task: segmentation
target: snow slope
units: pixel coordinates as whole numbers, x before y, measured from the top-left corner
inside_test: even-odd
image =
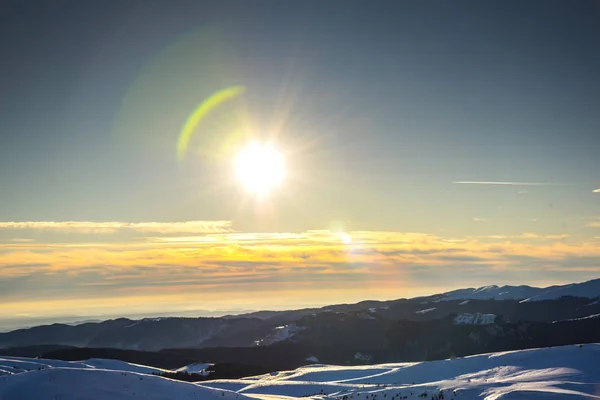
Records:
[[[81,362],[71,362],[55,360],[48,360],[35,358],[15,357],[10,357],[0,356],[0,369],[14,373],[18,373],[54,367],[86,368],[90,367]]]
[[[596,279],[585,282],[570,284],[559,286],[552,286],[544,288],[533,287],[525,285],[517,286],[501,286],[493,285],[476,288],[459,289],[441,294],[435,301],[462,300],[513,300],[536,301],[557,299],[563,296],[568,296],[588,298],[592,299],[600,296],[600,279]]]
[[[421,310],[420,311],[416,311],[415,314],[425,314],[432,311],[436,310],[435,306],[434,308],[430,308]]]
[[[497,318],[495,314],[468,313],[463,313],[454,318],[454,324],[479,325],[486,325],[493,324]]]
[[[290,324],[276,327],[270,334],[263,338],[255,341],[255,345],[263,346],[286,340],[292,337],[303,328],[298,327],[294,322]]]
[[[133,372],[145,374],[160,373],[168,371],[168,370],[125,362],[120,360],[104,359],[93,358],[81,362],[84,364],[93,368],[120,371]]]
[[[58,361],[4,357],[0,359],[0,369],[11,369],[13,365],[46,367],[27,372],[23,369],[9,375],[0,376],[0,400],[44,400],[85,400],[164,399],[174,400],[195,398],[228,400],[256,398],[266,400],[284,399],[291,400],[301,397],[319,398],[326,400],[394,400],[435,398],[470,400],[525,399],[600,399],[600,344],[586,344],[581,346],[569,346],[485,354],[449,360],[409,363],[399,363],[363,366],[335,366],[314,364],[291,371],[282,371],[244,379],[207,381],[197,384],[175,381],[156,376],[134,372],[94,368],[84,363],[69,363]]]
[[[100,400],[147,399],[151,400],[166,399],[172,400],[181,399],[218,399],[223,400],[240,399],[244,400],[245,396],[224,390],[218,390],[190,383],[172,380],[153,375],[151,373],[166,371],[157,368],[128,363],[117,360],[95,359],[79,362],[72,362],[14,357],[0,357],[0,400]]]
[[[175,371],[178,372],[186,372],[192,374],[199,374],[203,376],[208,376],[211,372],[212,371],[207,371],[208,368],[215,364],[209,363],[194,363],[180,368]]]
[[[216,399],[227,400],[242,397],[235,393],[221,390],[217,390],[189,383],[170,380],[156,376],[127,372],[96,369],[72,368],[49,368],[42,370],[8,376],[0,377],[0,398],[10,400],[104,400],[143,399],[151,400],[168,399],[172,400],[181,399]]]
[[[297,397],[308,396],[321,396],[341,400],[383,400],[416,399],[425,392],[428,400],[444,391],[444,399],[478,400],[548,398],[558,399],[591,398],[600,398],[600,344],[588,344],[581,346],[570,346],[478,355],[458,359],[416,363],[403,363],[353,367],[320,365],[310,365],[296,370],[265,375],[253,379],[204,381],[204,386],[234,390],[239,393],[267,400],[277,396]]]

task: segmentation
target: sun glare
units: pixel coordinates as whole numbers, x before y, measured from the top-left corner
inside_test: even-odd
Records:
[[[280,184],[284,176],[284,160],[283,156],[276,148],[269,144],[253,143],[238,154],[235,165],[237,177],[242,184],[250,191],[258,195],[264,195]]]
[[[349,235],[345,234],[343,234],[341,238],[342,242],[345,244],[350,244],[352,241],[351,237]]]
[[[352,239],[351,236],[343,232],[338,232],[335,234],[343,244],[348,244],[352,243]]]

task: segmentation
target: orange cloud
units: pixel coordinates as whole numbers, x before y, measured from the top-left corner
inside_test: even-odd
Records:
[[[216,233],[191,236],[151,237],[120,243],[11,243],[0,245],[0,301],[11,310],[21,311],[18,304],[29,301],[33,295],[39,302],[82,299],[94,297],[109,299],[132,297],[147,299],[157,306],[169,296],[222,302],[221,296],[245,297],[255,293],[279,292],[281,296],[291,291],[297,294],[296,303],[308,298],[323,298],[325,292],[334,289],[343,294],[337,301],[348,301],[348,297],[367,298],[396,298],[467,286],[501,283],[509,276],[516,276],[525,272],[538,284],[547,281],[546,272],[567,272],[586,277],[600,272],[600,242],[566,242],[567,235],[541,235],[532,233],[510,236],[494,236],[450,238],[420,233],[361,231],[347,232],[353,241],[345,244],[337,233],[326,231],[309,231],[301,233]]]

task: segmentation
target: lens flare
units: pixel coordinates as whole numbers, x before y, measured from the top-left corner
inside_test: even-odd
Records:
[[[241,95],[246,89],[242,86],[234,86],[222,90],[210,96],[199,105],[196,108],[190,115],[186,121],[180,133],[177,145],[177,156],[180,161],[184,160],[188,147],[189,142],[192,136],[197,130],[197,128],[205,117],[213,110],[220,105]]]

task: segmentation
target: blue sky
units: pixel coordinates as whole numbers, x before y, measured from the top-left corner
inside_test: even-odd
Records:
[[[152,282],[165,279],[159,267],[142,272],[126,254],[135,246],[153,244],[150,252],[164,249],[165,238],[185,236],[189,252],[202,236],[223,235],[231,249],[254,249],[232,234],[262,235],[260,256],[242,268],[239,280],[258,279],[265,293],[256,296],[256,308],[269,305],[269,293],[283,280],[298,284],[288,306],[345,301],[360,286],[362,298],[393,298],[462,286],[507,282],[550,283],[593,278],[600,268],[595,259],[577,260],[571,257],[600,257],[600,196],[599,159],[600,95],[600,7],[593,1],[454,1],[326,1],[281,2],[271,1],[59,1],[53,2],[13,1],[6,4],[0,18],[1,89],[0,110],[0,244],[0,273],[11,290],[4,300],[11,304],[4,316],[30,313],[32,294],[48,308],[92,296],[116,299],[135,295],[151,305]],[[240,100],[224,107],[195,136],[192,147],[213,155],[230,138],[229,130],[238,128],[238,112],[244,110],[246,135],[275,139],[287,158],[290,178],[266,200],[241,203],[242,191],[230,182],[229,155],[190,157],[183,164],[176,159],[176,140],[189,113],[210,94],[232,85],[244,85],[247,91]],[[390,247],[385,235],[410,235],[413,248],[424,234],[431,248],[447,241],[462,241],[463,262],[440,253],[436,259],[391,262],[374,255],[359,258],[368,268],[353,276],[353,262],[337,260],[329,273],[344,281],[334,295],[328,295],[318,272],[294,273],[308,258],[289,258],[265,244],[287,233],[311,237],[314,230],[331,232],[327,245],[340,246],[335,232],[351,232],[354,247],[367,241]],[[204,258],[194,267],[186,257],[165,264],[195,268],[186,287],[190,293],[206,284]],[[368,272],[380,262],[404,284],[378,292],[376,274]],[[220,291],[245,299],[248,289],[233,278],[224,278]],[[439,268],[467,267],[479,264],[478,275],[467,270],[454,281],[442,280]],[[489,254],[490,241],[512,255],[511,268]],[[106,281],[114,282],[114,292],[82,289]],[[519,257],[538,248],[543,266]],[[97,246],[85,254],[63,246],[88,243]],[[291,255],[303,244],[290,237],[284,247]],[[268,273],[252,275],[253,268],[264,268],[268,261],[278,264]],[[225,231],[205,230],[213,221],[226,221]],[[213,261],[222,265],[232,261],[220,252]],[[160,254],[181,254],[180,243]],[[454,182],[512,182],[521,184],[503,185]],[[160,230],[137,224],[150,223],[163,224]],[[56,291],[56,273],[66,287]],[[193,229],[177,224],[200,220]],[[173,303],[173,310],[188,307],[183,301]],[[105,261],[96,265],[90,253]]]

